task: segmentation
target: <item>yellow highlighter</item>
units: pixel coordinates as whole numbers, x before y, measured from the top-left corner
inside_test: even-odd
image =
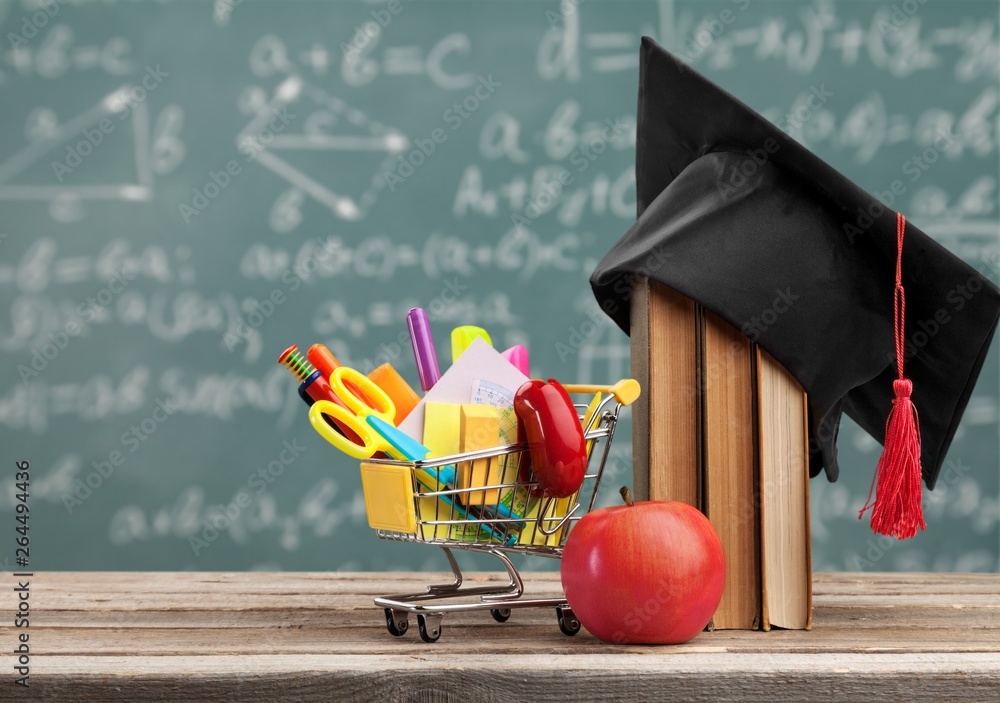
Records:
[[[451,332],[452,354],[452,363],[454,363],[475,339],[480,338],[484,340],[488,345],[492,346],[492,341],[487,331],[483,328],[469,325],[455,327]]]
[[[459,454],[460,404],[427,401],[424,408],[425,417],[424,426],[423,443],[430,451],[428,457],[433,458],[450,455]],[[479,530],[461,524],[453,525],[424,525],[424,538],[470,540],[476,540]],[[419,512],[422,520],[448,519],[449,514],[447,508],[443,508],[439,501],[433,498],[420,498]]]

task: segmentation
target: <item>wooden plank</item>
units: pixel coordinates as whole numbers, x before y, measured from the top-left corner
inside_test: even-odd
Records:
[[[298,594],[348,594],[360,597],[386,592],[420,588],[425,584],[449,582],[451,575],[446,572],[394,572],[390,574],[361,572],[279,572],[275,573],[243,572],[37,572],[32,583],[33,591],[52,597],[81,598],[93,593],[103,598],[109,591],[139,597],[160,593],[197,594],[209,598],[231,594],[277,594],[291,596]],[[846,594],[859,597],[902,596],[940,594],[983,594],[1000,598],[1000,575],[992,573],[963,573],[818,572],[813,575],[814,593],[823,595]],[[555,593],[559,591],[560,575],[558,571],[532,572],[529,587],[540,592]],[[467,584],[503,583],[506,577],[493,573],[467,572],[464,579]]]
[[[80,609],[46,610],[37,624],[47,628],[100,628],[146,629],[195,628],[215,630],[261,628],[266,629],[321,629],[333,627],[335,617],[338,625],[365,628],[380,624],[381,613],[367,597],[362,607],[331,604],[325,608],[238,607],[230,605],[228,609],[204,610],[152,610],[147,608],[134,610],[110,610]],[[949,603],[906,605],[879,603],[856,603],[848,601],[826,604],[817,612],[824,630],[810,640],[820,646],[835,628],[860,634],[865,629],[881,630],[908,627],[917,623],[925,629],[950,628],[957,647],[965,640],[958,633],[981,629],[1000,631],[1000,603]],[[536,624],[551,628],[553,615],[546,610],[520,610],[511,622],[518,626]],[[490,623],[483,614],[448,616],[449,625]],[[375,630],[372,637],[382,637],[381,630]],[[830,645],[831,651],[836,651],[839,645]],[[760,642],[752,637],[746,642]]]
[[[997,689],[997,657],[983,654],[877,654],[847,655],[833,663],[826,655],[806,654],[730,654],[709,652],[677,658],[656,649],[622,653],[611,668],[604,654],[552,656],[497,656],[472,650],[458,660],[432,651],[419,656],[397,657],[300,655],[191,657],[171,656],[125,658],[57,657],[47,666],[46,681],[32,686],[30,700],[63,702],[108,700],[109,678],[101,672],[110,666],[128,673],[114,679],[114,699],[136,702],[228,700],[381,702],[398,700],[503,702],[525,700],[568,701],[608,699],[640,703],[664,701],[827,700],[833,690],[841,700],[994,700]]]
[[[43,637],[45,656],[139,656],[187,654],[201,655],[299,653],[351,655],[358,653],[391,655],[406,652],[416,655],[425,645],[416,635],[398,639],[390,637],[382,627],[381,612],[371,609],[352,618],[327,618],[304,627],[272,627],[265,633],[254,627],[229,627],[222,638],[216,629],[192,621],[192,627],[175,627],[157,631],[136,627],[106,627],[96,634],[94,628],[64,627]],[[823,637],[811,637],[796,631],[775,631],[766,637],[734,630],[706,633],[686,644],[668,648],[673,656],[712,649],[733,653],[770,652],[775,654],[798,652],[822,652],[833,656],[853,652],[880,651],[915,652],[997,652],[996,628],[964,629],[961,639],[955,636],[956,621],[943,612],[933,628],[920,613],[912,611],[890,623],[881,621],[864,628],[853,628],[848,620],[825,619]],[[574,654],[607,652],[607,646],[584,632],[569,642],[557,629],[554,616],[547,610],[528,615],[526,611],[516,612],[506,624],[497,624],[485,613],[448,616],[445,622],[446,634],[434,647],[457,656],[473,639],[486,643],[493,654],[556,654],[566,647]],[[919,626],[911,619],[916,615],[920,620]]]
[[[384,590],[387,584],[399,590],[421,583],[444,583],[452,578],[449,572],[111,572],[49,572],[36,572],[33,587],[49,592],[70,595],[88,592],[106,593],[110,589],[146,593],[167,592],[192,593],[221,592],[246,593],[341,592],[358,594],[367,585]],[[815,593],[845,592],[859,594],[904,593],[977,593],[1000,594],[1000,575],[995,573],[817,572],[813,577]],[[549,583],[559,585],[561,575],[556,570],[531,572],[530,584],[534,587]],[[465,582],[472,583],[502,582],[507,577],[493,572],[465,572]]]
[[[962,574],[960,580],[956,574],[944,573],[922,573],[918,575],[906,573],[877,573],[831,572],[814,574],[814,593],[830,594],[837,593],[881,596],[886,595],[906,595],[913,594],[916,587],[919,594],[981,593],[995,595],[1000,591],[997,574],[979,573]]]
[[[696,357],[695,306],[693,301],[657,282],[643,277],[633,288],[630,328],[632,364],[632,375],[639,382],[643,392],[632,407],[634,492],[637,500],[677,500],[700,508],[700,444],[698,432],[699,398]]]
[[[428,646],[412,632],[401,638],[390,637],[371,596],[447,582],[447,574],[222,574],[206,573],[162,574],[37,573],[33,578],[31,701],[266,700],[270,701],[499,700],[536,699],[563,701],[609,697],[632,701],[788,699],[815,700],[830,695],[909,700],[984,699],[1000,685],[1000,574],[816,574],[815,629],[760,632],[737,630],[706,632],[684,645],[665,647],[609,646],[584,631],[571,639],[560,634],[550,609],[516,609],[507,624],[494,623],[485,612],[447,615],[441,641]],[[524,574],[529,591],[558,593],[559,573]],[[502,582],[497,576],[469,574],[466,582]],[[0,626],[0,641],[13,642],[18,630]]]

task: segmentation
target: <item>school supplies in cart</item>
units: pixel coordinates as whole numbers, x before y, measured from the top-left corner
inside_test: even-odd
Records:
[[[576,634],[581,626],[563,598],[526,598],[524,584],[510,556],[515,553],[559,559],[566,536],[573,523],[593,508],[601,478],[621,408],[631,403],[638,394],[638,384],[630,378],[612,387],[565,385],[570,394],[601,392],[598,405],[577,404],[582,421],[593,418],[585,435],[588,449],[588,467],[581,490],[571,498],[536,498],[532,520],[509,517],[480,517],[460,513],[463,493],[468,504],[476,505],[470,494],[493,493],[500,496],[514,492],[530,493],[538,485],[519,471],[513,480],[485,486],[431,490],[419,479],[423,472],[452,467],[463,462],[486,462],[488,475],[492,463],[504,461],[521,469],[530,459],[528,444],[524,442],[425,460],[368,460],[361,464],[369,522],[380,539],[432,545],[443,549],[455,578],[450,584],[432,585],[422,592],[378,597],[373,600],[385,610],[387,631],[401,637],[408,629],[408,614],[416,614],[420,636],[427,643],[439,639],[443,617],[446,613],[488,609],[495,620],[505,622],[516,607],[551,607],[556,610],[559,627],[566,635]],[[464,577],[452,550],[468,550],[491,555],[504,565],[509,581],[498,586],[463,586]],[[479,527],[504,527],[512,533],[521,521],[517,542],[503,541]],[[438,529],[441,525],[466,527],[466,539],[457,539]],[[433,515],[421,510],[421,501],[438,499]],[[479,503],[480,510],[497,512],[503,505]],[[469,528],[477,530],[469,540]],[[438,500],[450,497],[450,504]],[[377,493],[377,500],[368,500]]]
[[[620,410],[638,397],[638,383],[628,378],[611,386],[564,386],[529,381],[527,349],[518,346],[501,353],[493,348],[486,330],[468,325],[455,329],[452,337],[453,365],[442,374],[439,370],[427,313],[415,307],[407,316],[424,397],[420,398],[388,363],[366,376],[344,365],[322,344],[312,345],[306,360],[293,344],[278,359],[300,382],[300,396],[310,405],[309,420],[316,431],[336,448],[361,462],[360,469],[368,522],[380,539],[428,544],[443,549],[455,576],[451,584],[430,586],[422,593],[377,597],[374,602],[385,609],[387,630],[398,636],[407,631],[409,613],[416,613],[421,637],[429,643],[439,639],[444,614],[464,610],[489,610],[495,621],[505,622],[515,607],[555,607],[561,631],[574,635],[581,627],[563,597],[525,597],[524,584],[509,555],[518,553],[559,559],[569,528],[593,507]],[[457,549],[489,554],[501,562],[509,581],[499,586],[463,586],[463,575],[453,551]],[[562,394],[559,414],[535,392],[534,383]],[[573,482],[555,482],[570,447],[574,447]],[[537,476],[532,469],[532,454],[549,462]],[[590,401],[574,405],[568,394],[594,394]],[[524,386],[532,397],[518,404],[518,390]]]

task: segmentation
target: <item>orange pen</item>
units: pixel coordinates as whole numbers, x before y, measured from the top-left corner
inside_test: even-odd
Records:
[[[327,347],[322,344],[314,344],[307,350],[307,357],[310,363],[328,380],[332,377],[333,371],[337,368],[342,365]]]

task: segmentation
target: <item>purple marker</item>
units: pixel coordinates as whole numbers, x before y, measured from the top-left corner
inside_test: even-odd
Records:
[[[520,372],[526,376],[530,376],[528,350],[522,345],[516,345],[502,352],[502,356],[509,362],[517,368]]]
[[[407,325],[410,335],[420,382],[423,391],[427,392],[435,385],[441,375],[427,312],[423,309],[418,307],[410,309],[406,316]]]

